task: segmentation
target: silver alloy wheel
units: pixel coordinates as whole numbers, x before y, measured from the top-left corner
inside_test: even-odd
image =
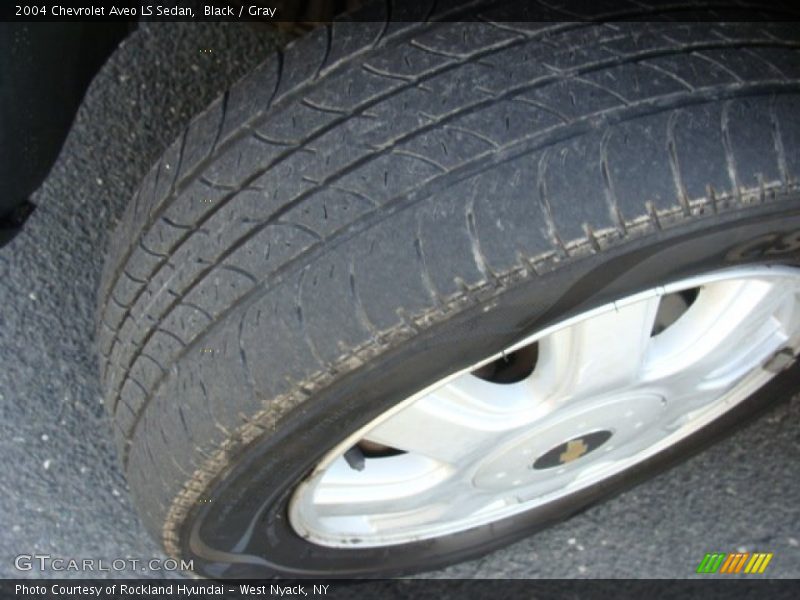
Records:
[[[800,344],[800,271],[782,267],[744,267],[711,273],[652,289],[575,316],[535,334],[496,355],[449,376],[391,408],[331,450],[294,492],[289,508],[290,523],[299,534],[317,544],[334,547],[375,547],[399,544],[451,534],[516,514],[558,499],[614,475],[672,445],[706,425],[748,397],[792,361]],[[486,376],[487,366],[509,364],[514,355],[531,364],[508,383]]]

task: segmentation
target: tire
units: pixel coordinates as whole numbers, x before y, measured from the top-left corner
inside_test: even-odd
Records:
[[[674,445],[605,480],[535,509],[446,535],[377,548],[329,547],[302,538],[290,522],[287,510],[294,490],[334,446],[405,398],[554,324],[641,291],[727,268],[800,267],[800,60],[796,27],[774,23],[658,23],[659,13],[648,13],[648,24],[385,22],[383,3],[352,21],[316,30],[246,77],[195,119],[146,176],[116,231],[100,288],[98,338],[103,386],[131,491],[145,525],[172,556],[192,560],[197,573],[212,577],[319,576],[381,576],[431,569],[487,552],[556,522],[689,455],[798,384],[798,367],[789,367],[736,407]],[[485,8],[488,20],[502,21],[502,8]]]

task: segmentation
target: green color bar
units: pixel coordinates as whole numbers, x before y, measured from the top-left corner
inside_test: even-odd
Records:
[[[716,573],[727,555],[726,553],[707,553],[697,568],[696,573]]]
[[[718,557],[713,565],[714,566],[710,565],[709,573],[716,573],[722,564],[726,557],[728,553],[721,553],[717,555]]]
[[[698,566],[696,570],[697,573],[704,573],[706,572],[707,564],[709,561],[711,557],[711,553],[706,553],[700,564]]]

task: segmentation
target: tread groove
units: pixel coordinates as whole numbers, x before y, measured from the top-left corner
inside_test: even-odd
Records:
[[[153,362],[162,372],[162,373],[166,373],[167,371],[160,363],[159,361],[155,359],[152,355],[142,352],[141,356],[146,358]]]
[[[252,398],[256,397],[257,386],[252,372],[249,365],[246,352],[243,341],[244,323],[246,317],[246,313],[240,316],[237,332],[237,345],[239,353],[239,357],[245,376],[245,380]]]
[[[356,287],[354,262],[351,256],[348,262],[348,278],[351,297],[353,301],[356,315],[360,323],[373,339],[379,339],[379,332],[368,316]]]
[[[708,56],[702,52],[698,51],[691,53],[695,56],[710,63],[732,77],[733,77],[736,82],[743,83],[743,81],[737,73],[727,67],[723,64]]]
[[[176,186],[180,177],[180,173],[182,168],[185,155],[186,146],[186,142],[188,135],[188,127],[183,130],[181,134],[181,140],[175,171],[175,176],[173,180],[169,191],[166,197],[170,197],[174,194]]]
[[[675,132],[677,121],[680,116],[680,110],[675,110],[670,114],[667,125],[667,147],[671,172],[676,191],[676,196],[683,210],[685,216],[689,216],[691,212],[689,201],[684,182],[682,176],[677,151]]]
[[[562,256],[567,256],[566,247],[558,232],[551,205],[549,200],[546,181],[545,177],[549,159],[549,151],[545,149],[536,166],[537,170],[537,181],[538,205],[542,213],[544,219],[546,232],[552,244],[558,253]]]
[[[361,65],[362,69],[371,74],[388,79],[398,81],[408,82],[413,81],[413,77],[409,76],[405,76],[392,74],[378,69],[366,63]]]
[[[204,316],[210,321],[213,322],[213,318],[211,314],[201,307],[193,303],[183,301],[179,306],[184,306],[195,310]]]
[[[258,281],[256,277],[247,271],[237,266],[224,263],[219,265],[219,269],[227,270],[238,274],[243,276],[249,280],[252,284],[258,284]]]
[[[312,355],[320,367],[325,367],[326,363],[321,357],[319,351],[310,334],[305,320],[303,314],[303,310],[302,293],[304,280],[308,271],[308,267],[302,269],[296,284],[297,289],[295,296],[295,310],[300,329],[304,340]]]
[[[731,104],[730,100],[723,102],[720,119],[720,128],[722,137],[726,166],[731,185],[735,196],[740,203],[741,201],[741,190],[739,184],[734,155],[733,154],[732,143],[730,138],[729,117],[729,112]]]
[[[332,25],[326,23],[324,26],[326,34],[326,40],[325,47],[322,60],[317,68],[313,77],[314,80],[318,80],[320,77],[323,69],[329,59],[332,46]]]
[[[222,134],[227,117],[228,107],[230,96],[230,90],[226,89],[222,96],[220,112],[221,113],[219,123],[214,140],[208,152],[208,156],[214,156]]]
[[[168,225],[176,229],[185,230],[193,230],[193,226],[180,224],[172,220],[165,216],[162,216],[160,219]]]
[[[438,169],[443,173],[447,173],[449,171],[446,167],[439,163],[429,158],[417,153],[402,149],[401,150],[395,149],[391,153],[400,156],[404,156],[418,160],[430,165]]]
[[[168,259],[170,255],[158,253],[148,248],[144,243],[143,239],[139,239],[138,245],[144,252],[151,255],[156,258],[163,259]]]
[[[513,102],[518,102],[532,106],[547,113],[554,115],[558,118],[565,124],[569,123],[570,119],[563,113],[553,108],[546,106],[543,104],[524,97],[513,98]]]
[[[332,108],[319,105],[313,102],[307,98],[303,98],[299,103],[303,105],[315,110],[323,113],[332,114],[340,116],[350,114],[346,111]]]
[[[433,281],[423,247],[421,231],[421,220],[418,212],[416,220],[416,236],[414,242],[415,251],[421,267],[421,275],[423,283],[432,300],[439,306],[443,305],[442,299]]]
[[[124,273],[128,278],[137,283],[146,285],[148,281],[140,279],[132,275],[126,270],[125,269]]]
[[[611,134],[609,129],[605,129],[600,144],[600,160],[603,185],[603,191],[611,218],[620,234],[624,236],[627,235],[627,227],[623,216],[620,209],[618,200],[611,177],[608,155],[608,145]]]
[[[476,227],[474,212],[474,196],[469,199],[466,205],[465,218],[471,246],[472,255],[477,268],[488,281],[494,281],[498,278],[489,266],[482,250]]]
[[[689,91],[694,91],[695,87],[685,80],[669,70],[662,67],[658,65],[651,63],[647,61],[643,61],[643,65],[663,74],[675,81],[684,87]]]
[[[783,142],[780,124],[775,105],[777,101],[777,97],[773,96],[770,101],[770,109],[769,114],[771,126],[771,132],[773,139],[775,150],[777,156],[778,168],[782,181],[786,184],[790,184],[791,176],[789,171],[785,148]]]

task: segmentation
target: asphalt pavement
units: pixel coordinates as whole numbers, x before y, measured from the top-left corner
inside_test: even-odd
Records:
[[[0,577],[37,577],[43,573],[14,569],[16,555],[40,553],[77,558],[149,558],[163,556],[138,520],[118,464],[101,398],[93,336],[96,286],[112,228],[144,172],[195,113],[267,55],[279,39],[272,30],[244,24],[144,23],[123,45],[92,84],[56,166],[33,200],[38,207],[22,233],[0,253]],[[778,405],[750,426],[673,470],[553,528],[481,559],[429,574],[434,577],[506,577],[510,578],[613,577],[679,578],[692,576],[705,552],[762,551],[775,553],[766,576],[800,578],[800,396]],[[157,572],[112,574],[157,577]],[[80,577],[82,573],[61,571],[60,576]]]

